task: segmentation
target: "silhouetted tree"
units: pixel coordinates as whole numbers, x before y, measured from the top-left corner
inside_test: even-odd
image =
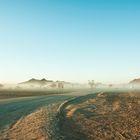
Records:
[[[88,83],[90,87],[91,88],[95,87],[95,83],[94,80],[90,81],[89,79]]]

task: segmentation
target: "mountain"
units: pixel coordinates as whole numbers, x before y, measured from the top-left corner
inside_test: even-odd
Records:
[[[29,80],[18,84],[23,85],[37,85],[42,86],[47,84],[53,82],[52,80],[47,80],[44,78],[40,80],[32,78],[32,79]]]
[[[139,79],[135,79],[129,82],[129,84],[140,84],[140,77]]]

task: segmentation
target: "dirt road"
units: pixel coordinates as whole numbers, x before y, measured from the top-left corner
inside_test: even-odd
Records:
[[[60,103],[64,101],[74,97],[77,96],[81,96],[81,95],[90,93],[91,91],[78,91],[64,94],[55,95],[43,96],[23,97],[14,98],[8,99],[0,99],[0,130],[14,123],[22,117],[23,117],[35,111],[44,106],[48,106],[54,104]]]
[[[36,97],[32,97],[16,99],[10,99],[0,102],[0,129],[4,129],[2,128],[7,127],[10,125],[15,122],[22,117],[27,115],[33,112],[41,107],[50,105],[56,103],[61,102],[70,98],[72,97],[70,96],[60,96],[54,95],[56,96],[48,96]]]
[[[13,139],[18,137],[19,140],[20,138],[20,136],[24,136],[27,140],[30,136],[34,136],[31,134],[37,134],[37,137],[41,137],[44,135],[46,139],[46,133],[45,135],[43,131],[42,133],[42,129],[36,129],[36,127],[32,127],[33,125],[38,126],[41,128],[45,128],[46,130],[46,121],[48,121],[47,117],[48,113],[48,110],[46,110],[47,109],[53,107],[51,106],[55,106],[55,108],[54,115],[57,111],[57,109],[56,105],[60,105],[61,103],[74,97],[75,97],[88,94],[92,92],[94,93],[96,91],[92,91],[89,90],[85,91],[78,91],[64,94],[54,95],[41,96],[27,97],[22,97],[7,99],[1,99],[0,102],[0,138],[2,138],[5,134],[10,136],[10,140],[13,136]],[[51,114],[53,112],[52,110],[54,109],[50,109]],[[28,133],[28,130],[30,130],[30,133]],[[45,111],[43,108],[46,108]],[[43,113],[42,110],[42,109],[43,109]]]

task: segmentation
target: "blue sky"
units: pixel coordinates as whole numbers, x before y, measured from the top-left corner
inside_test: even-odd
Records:
[[[140,0],[1,0],[0,3],[0,78],[1,82],[19,82],[33,77],[36,78],[43,78],[65,80],[77,82],[85,82],[91,79],[106,83],[121,83],[126,82],[134,78],[140,77],[140,54],[139,56],[140,48]]]

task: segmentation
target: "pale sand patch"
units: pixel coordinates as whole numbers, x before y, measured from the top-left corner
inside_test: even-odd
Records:
[[[77,107],[74,107],[68,111],[66,115],[66,117],[70,118],[71,117],[72,117],[74,113],[77,109]]]
[[[116,111],[120,109],[120,102],[119,101],[115,101],[112,106],[113,111]]]
[[[140,104],[140,99],[138,102],[139,106]]]

